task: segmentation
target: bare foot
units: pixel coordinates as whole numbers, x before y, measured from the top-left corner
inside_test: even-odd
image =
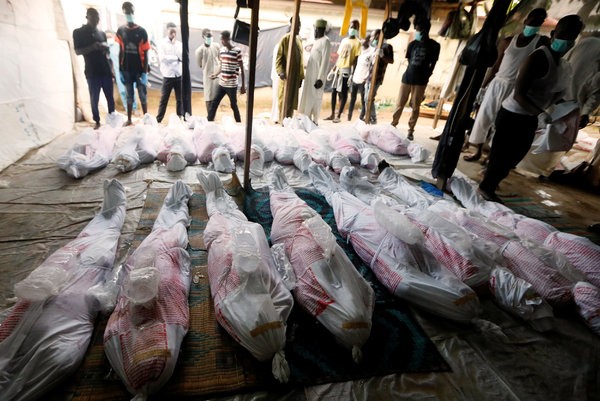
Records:
[[[132,121],[131,120],[127,120],[123,125],[123,127],[125,127],[133,125]]]

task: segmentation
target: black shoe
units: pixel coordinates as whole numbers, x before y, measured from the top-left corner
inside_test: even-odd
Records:
[[[413,132],[408,132],[407,139],[411,141],[415,138],[414,137]]]
[[[331,115],[323,119],[324,120],[329,121],[334,120],[334,115]]]
[[[502,204],[504,204],[504,203],[501,198],[498,197],[495,193],[496,192],[487,191],[483,189],[479,187],[478,186],[477,191],[486,201],[490,201]]]
[[[98,122],[96,122],[94,126],[94,130],[96,130],[100,128],[101,124]]]
[[[429,138],[429,139],[439,141],[442,135],[441,134],[436,136],[430,137]]]

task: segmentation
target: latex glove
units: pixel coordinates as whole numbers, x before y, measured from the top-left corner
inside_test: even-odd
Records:
[[[320,89],[323,85],[323,81],[319,79],[315,82],[314,86],[316,89]]]
[[[146,86],[148,85],[148,76],[145,72],[141,74],[140,79],[141,83]]]
[[[538,115],[538,121],[539,121],[545,124],[550,124],[552,121],[552,116],[548,113],[544,111]]]

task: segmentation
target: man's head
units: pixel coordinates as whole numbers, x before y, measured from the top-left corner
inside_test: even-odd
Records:
[[[301,22],[299,17],[297,20],[297,22],[296,29],[294,33],[296,35],[298,35],[299,32],[301,27]],[[290,30],[291,32],[291,27],[293,23],[293,17],[289,19],[290,26]]]
[[[98,11],[94,8],[88,8],[86,12],[86,16],[87,22],[88,25],[95,28],[98,25],[99,21],[99,15]]]
[[[415,40],[420,41],[423,39],[428,37],[428,35],[430,28],[430,22],[427,20],[422,20],[418,22],[415,22]]]
[[[171,22],[167,23],[167,35],[170,41],[171,39],[171,41],[175,40],[175,38],[177,34],[177,29],[175,24]]]
[[[577,15],[573,14],[564,17],[559,20],[552,34],[552,38],[551,49],[557,53],[561,54],[565,54],[569,49],[573,47],[575,40],[584,27],[583,20]]]
[[[135,9],[132,3],[127,1],[122,4],[122,10],[125,15],[133,15],[135,10]]]
[[[547,16],[547,11],[543,8],[535,8],[528,14],[524,21],[524,25],[529,26],[536,27],[540,27],[543,23],[545,20]]]
[[[212,33],[210,29],[206,28],[202,30],[202,35],[204,42],[205,46],[209,47],[212,43]]]
[[[358,31],[360,27],[360,23],[357,19],[353,19],[350,24],[350,28],[348,34],[351,38],[358,37]]]
[[[314,32],[315,38],[319,38],[324,36],[327,26],[327,21],[323,19],[318,19],[315,21],[314,28]]]
[[[221,44],[224,46],[229,47],[231,46],[230,42],[231,38],[231,34],[230,31],[222,31],[221,34]]]
[[[381,33],[381,29],[377,29],[373,31],[372,32],[370,38],[371,42],[371,46],[375,47],[378,45],[379,39]]]

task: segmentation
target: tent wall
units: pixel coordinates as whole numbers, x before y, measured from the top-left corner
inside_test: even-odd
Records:
[[[0,171],[19,159],[28,152],[49,142],[60,134],[72,129],[74,118],[74,89],[72,63],[62,9],[58,0],[50,1],[22,0],[14,1],[0,0],[0,58],[2,62],[2,72],[0,76],[0,120],[2,124],[0,154]]]

